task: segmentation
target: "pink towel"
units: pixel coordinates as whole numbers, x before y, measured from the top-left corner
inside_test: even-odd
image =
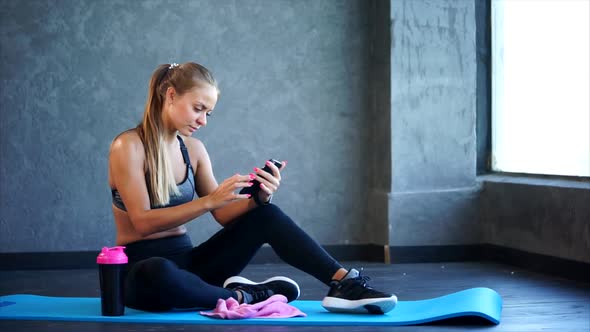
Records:
[[[254,304],[239,304],[233,297],[226,300],[220,299],[218,301],[216,307],[213,311],[201,311],[199,314],[215,318],[228,319],[262,318],[287,318],[300,316],[304,317],[307,315],[295,307],[288,304],[287,298],[285,296],[277,294],[272,296],[265,301]]]

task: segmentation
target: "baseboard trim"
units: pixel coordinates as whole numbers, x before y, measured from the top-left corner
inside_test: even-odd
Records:
[[[448,262],[471,261],[488,261],[515,266],[532,271],[561,277],[573,280],[586,282],[590,281],[590,263],[581,262],[558,257],[534,253],[516,249],[490,244],[477,244],[475,245],[455,245],[433,246],[391,246],[389,250],[390,251],[391,263],[429,263]]]
[[[326,245],[322,247],[334,258],[339,261],[357,261],[380,262],[384,262],[384,247],[380,245],[370,244],[364,244],[362,245]],[[278,263],[282,262],[271,247],[263,246],[253,259],[251,263],[259,264],[274,263]]]
[[[438,246],[389,246],[389,256],[392,263],[426,263],[447,262],[470,261],[476,261],[481,260],[481,245],[442,245]]]
[[[96,259],[99,251],[68,251],[66,252],[32,252],[10,253],[0,253],[0,270],[21,270],[70,269],[84,269],[96,267]]]
[[[533,253],[491,244],[459,245],[427,246],[384,246],[372,244],[362,245],[324,245],[325,250],[339,261],[358,261],[402,263],[427,263],[473,261],[488,261],[516,266],[533,271],[563,277],[569,279],[587,282],[590,280],[590,263],[581,262],[557,257]],[[0,270],[35,270],[58,269],[87,269],[96,267],[96,257],[99,251],[71,251],[69,252],[38,252],[16,253],[0,253]],[[270,247],[264,246],[253,259],[252,264],[266,264],[282,262]]]
[[[71,269],[87,269],[96,267],[96,257],[100,251],[70,251],[66,252],[34,252],[0,253],[0,270],[22,270]],[[384,262],[384,251],[383,246],[370,244],[363,245],[329,245],[323,246],[327,252],[339,261],[359,261],[380,262]],[[280,263],[282,261],[275,253],[271,247],[263,246],[251,261],[255,264]]]
[[[520,267],[532,271],[584,282],[590,282],[590,263],[588,263],[552,256],[528,252],[521,250],[495,245],[488,244],[483,244],[481,247],[482,260],[486,260]]]

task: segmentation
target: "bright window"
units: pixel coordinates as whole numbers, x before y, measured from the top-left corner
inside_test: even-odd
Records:
[[[590,0],[492,0],[492,169],[496,171],[590,177]]]

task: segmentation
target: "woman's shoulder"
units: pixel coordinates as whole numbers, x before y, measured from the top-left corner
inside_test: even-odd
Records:
[[[118,152],[127,153],[137,152],[144,153],[144,147],[141,139],[136,129],[130,129],[123,132],[116,136],[112,141],[110,151],[112,153],[116,151]]]
[[[207,151],[202,141],[198,139],[193,137],[180,135],[186,145],[189,152],[189,157],[192,162],[196,165],[204,158],[208,158]]]

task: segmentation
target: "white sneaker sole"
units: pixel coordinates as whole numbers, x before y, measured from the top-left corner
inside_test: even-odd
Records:
[[[372,298],[352,301],[333,297],[325,297],[322,302],[322,306],[327,310],[331,312],[350,313],[359,313],[382,314],[389,312],[397,305],[397,297],[393,294],[391,297],[385,298]]]
[[[300,294],[300,289],[298,284],[293,280],[287,277],[279,276],[269,278],[261,282],[255,282],[243,277],[237,276],[236,276],[228,278],[225,282],[224,281],[223,288],[227,288],[227,284],[228,285],[232,283],[239,283],[253,285],[258,285],[263,284],[274,281],[284,281],[293,284],[295,287],[296,285],[297,293],[296,299],[299,298]]]

